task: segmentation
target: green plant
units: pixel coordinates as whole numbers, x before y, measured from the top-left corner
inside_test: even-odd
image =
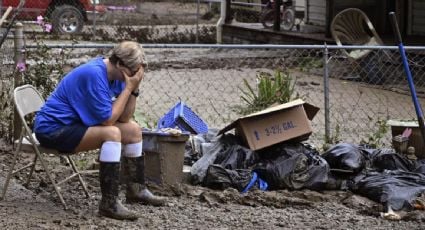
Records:
[[[387,124],[387,120],[381,119],[379,117],[376,123],[378,127],[378,129],[374,132],[368,136],[367,140],[362,139],[361,144],[366,144],[373,148],[378,148],[383,146],[383,144],[382,140],[386,133],[388,132],[389,128]]]
[[[89,159],[77,159],[79,160],[75,160],[75,164],[76,168],[80,170],[84,170],[88,168],[89,163]]]
[[[336,124],[335,127],[334,132],[332,132],[330,136],[326,136],[325,134],[325,142],[323,146],[322,145],[322,150],[325,151],[331,147],[331,146],[341,142],[341,128],[339,124]]]
[[[322,68],[323,66],[323,62],[320,58],[310,57],[301,57],[296,61],[298,61],[298,65],[301,71],[309,71],[312,69],[318,68]]]
[[[152,118],[148,116],[147,116],[138,110],[136,108],[135,114],[134,112],[133,118],[140,126],[144,128],[153,129],[156,127],[157,127],[157,121]]]
[[[31,61],[31,65],[23,66],[17,66],[22,69],[23,79],[22,84],[30,84],[37,88],[43,95],[45,99],[53,91],[57,84],[65,74],[66,67],[68,66],[68,61],[71,57],[72,49],[63,48],[57,53],[52,52],[43,41],[41,41],[34,33],[33,38],[36,45],[36,48],[26,51],[26,59]],[[41,19],[37,18],[37,23],[44,27],[49,24],[45,23],[41,17]],[[77,41],[73,39],[73,44],[77,44]],[[20,63],[17,65],[21,64],[25,65],[25,63]],[[46,30],[47,33],[51,30]]]
[[[242,115],[244,115],[258,111],[262,110],[275,104],[280,104],[288,102],[300,96],[297,93],[294,97],[296,80],[293,80],[289,73],[285,73],[279,70],[276,70],[273,77],[268,73],[262,72],[257,75],[258,82],[257,89],[259,90],[254,90],[254,88],[250,85],[246,79],[243,79],[245,89],[239,88],[241,90],[242,94],[241,98],[245,105],[236,107],[236,112]]]

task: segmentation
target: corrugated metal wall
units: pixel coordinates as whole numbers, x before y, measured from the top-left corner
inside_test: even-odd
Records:
[[[306,22],[309,24],[313,25],[326,26],[326,0],[307,0],[306,6],[307,10],[306,15]]]
[[[411,17],[410,20],[411,24],[409,32],[409,34],[414,35],[425,35],[425,1],[423,0],[411,0],[411,2],[410,7],[411,5],[409,16]]]

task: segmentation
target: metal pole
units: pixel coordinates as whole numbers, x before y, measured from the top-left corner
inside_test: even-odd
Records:
[[[230,10],[230,4],[230,0],[221,0],[220,11],[220,17],[217,23],[216,28],[217,33],[216,38],[217,44],[221,44],[223,41],[222,30],[223,32],[223,26],[225,23],[228,16],[227,13],[229,12],[226,10]],[[228,6],[229,8],[227,8]]]
[[[97,0],[94,0],[93,3],[94,7],[93,12],[94,16],[93,17],[93,38],[96,34],[96,16],[97,18],[96,8]]]
[[[282,4],[282,0],[275,0],[274,4],[275,12],[274,17],[274,21],[273,30],[276,31],[280,31],[280,25],[281,17],[280,12]]]
[[[24,54],[24,43],[23,24],[19,22],[15,24],[14,37],[14,55],[15,69],[19,62],[25,62],[23,52]],[[21,130],[21,123],[20,118],[15,108],[14,110],[13,135],[13,140],[15,140],[19,138]],[[18,71],[15,72],[18,73],[14,75],[14,88],[21,85],[22,83],[22,73]]]
[[[199,42],[199,22],[200,6],[200,0],[197,0],[197,6],[196,21],[196,35],[195,40],[196,38],[195,43],[198,44]]]
[[[325,118],[325,139],[327,143],[330,139],[330,115],[329,96],[329,78],[328,65],[329,53],[328,48],[326,42],[324,45],[324,60],[323,58],[324,64],[324,98]]]

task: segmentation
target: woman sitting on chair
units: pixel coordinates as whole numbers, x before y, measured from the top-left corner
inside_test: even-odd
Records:
[[[117,219],[128,219],[133,220],[139,217],[122,205],[118,198],[121,152],[123,156],[123,169],[128,171],[126,194],[126,202],[140,202],[153,205],[161,205],[165,204],[165,199],[154,195],[146,188],[144,177],[144,157],[142,153],[142,134],[141,129],[137,123],[131,120],[136,106],[136,100],[139,94],[139,86],[144,76],[144,72],[147,65],[142,47],[137,42],[125,41],[116,46],[108,58],[96,58],[74,69],[64,77],[38,113],[35,120],[34,131],[41,145],[63,152],[71,153],[96,149],[100,149],[100,173],[99,177],[102,196],[99,206],[99,211],[101,215]]]

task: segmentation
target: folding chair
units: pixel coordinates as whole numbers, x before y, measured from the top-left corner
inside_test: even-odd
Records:
[[[27,179],[25,186],[29,184],[31,178],[34,171],[37,160],[40,162],[54,188],[54,189],[65,209],[67,209],[66,204],[60,192],[60,188],[58,186],[74,177],[78,177],[80,183],[85,193],[86,197],[90,197],[85,183],[81,175],[81,173],[76,167],[74,162],[69,154],[59,153],[57,150],[45,148],[41,146],[32,131],[28,125],[30,115],[36,113],[41,108],[44,103],[44,100],[39,92],[31,85],[25,85],[15,88],[13,96],[14,104],[21,120],[22,124],[22,128],[19,140],[14,142],[16,148],[12,165],[8,174],[6,180],[3,190],[1,199],[5,199],[6,192],[11,178],[11,176],[25,169],[30,168],[30,172]],[[71,175],[58,182],[53,179],[45,161],[42,153],[50,154],[54,154],[60,157],[66,157],[73,172]],[[32,151],[36,153],[33,161],[27,165],[20,168],[14,171],[15,166],[22,151]]]
[[[383,45],[383,42],[377,33],[373,25],[365,13],[359,9],[355,8],[349,8],[340,12],[336,15],[332,21],[331,26],[331,33],[335,41],[339,46],[346,45],[355,45],[376,46]],[[343,53],[349,57],[355,60],[362,58],[369,54],[371,50],[363,49],[359,50],[342,50]]]

